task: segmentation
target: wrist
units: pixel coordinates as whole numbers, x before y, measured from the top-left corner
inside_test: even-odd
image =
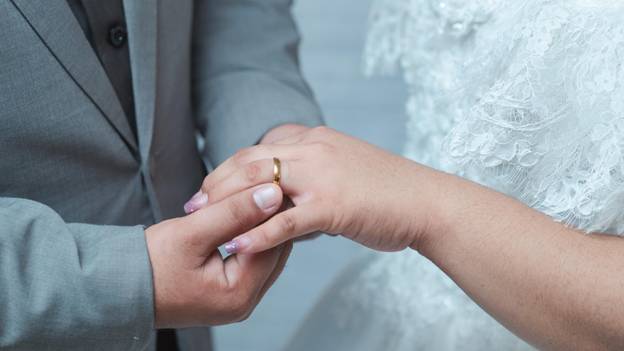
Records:
[[[448,249],[442,245],[448,245],[449,240],[453,241],[456,235],[466,231],[470,224],[480,220],[480,214],[487,212],[483,210],[484,206],[490,202],[482,196],[492,192],[478,184],[454,175],[435,170],[429,168],[428,182],[424,182],[420,185],[424,194],[421,198],[426,209],[427,217],[426,224],[414,248],[423,255],[431,259]]]
[[[426,256],[429,250],[443,241],[444,233],[448,232],[453,214],[448,204],[457,201],[454,188],[456,187],[455,178],[451,175],[416,163],[415,176],[411,178],[410,197],[416,200],[416,212],[420,214],[420,218],[413,222],[413,228],[411,228],[413,244],[409,247]]]
[[[162,259],[165,255],[163,249],[172,247],[171,242],[166,241],[170,237],[172,220],[168,220],[151,226],[145,229],[145,237],[152,270],[154,314],[154,325],[156,329],[177,327],[185,324],[177,320],[175,311],[177,307],[172,304],[175,300],[171,295],[171,290],[167,283],[169,279],[168,272],[166,266],[172,263]]]
[[[163,312],[167,309],[163,305],[163,299],[159,274],[160,272],[160,266],[158,260],[158,249],[160,239],[157,230],[157,224],[146,228],[145,227],[144,232],[148,255],[150,262],[152,275],[153,293],[154,323],[154,327],[158,329],[162,328],[167,324],[163,321],[166,319]]]

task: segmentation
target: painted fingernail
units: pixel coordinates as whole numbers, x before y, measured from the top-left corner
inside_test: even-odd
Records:
[[[207,194],[204,194],[204,193],[200,191],[194,195],[184,206],[184,210],[186,214],[189,214],[194,212],[207,205],[208,203],[208,198]]]
[[[227,253],[232,254],[238,253],[250,246],[250,242],[251,242],[249,238],[244,236],[242,236],[229,242],[224,245],[224,248]]]
[[[271,186],[265,186],[254,192],[253,196],[254,200],[258,207],[264,210],[269,210],[273,208],[279,204],[280,198],[277,191],[276,191],[275,187]]]

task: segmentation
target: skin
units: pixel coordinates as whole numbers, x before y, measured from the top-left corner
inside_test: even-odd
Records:
[[[257,225],[277,211],[281,204],[282,194],[278,187],[271,185],[265,185],[246,190],[206,208],[197,211],[186,217],[173,219],[156,224],[146,230],[147,245],[152,266],[154,285],[156,328],[181,328],[195,326],[228,324],[246,319],[283,269],[291,250],[292,244],[286,243],[261,253],[230,256],[224,260],[218,251],[218,247],[235,236]],[[265,187],[273,188],[276,195],[275,203],[264,209],[260,208],[253,199],[254,192]]]
[[[181,328],[199,326],[228,324],[246,319],[282,272],[292,249],[292,242],[288,241],[264,252],[229,256],[224,260],[217,248],[238,235],[258,225],[282,208],[283,196],[280,188],[272,184],[265,184],[251,187],[227,198],[212,202],[210,207],[205,206],[205,197],[196,197],[195,203],[185,207],[190,214],[185,217],[168,220],[145,229],[146,241],[153,272],[156,328]],[[287,125],[270,130],[260,143],[267,143],[300,133],[305,127],[293,125]],[[262,206],[255,201],[258,191],[273,189],[275,197],[261,202]]]
[[[262,252],[288,240],[315,231],[340,234],[370,248],[383,251],[396,251],[408,248],[416,250],[434,262],[480,305],[510,330],[540,349],[555,350],[624,350],[624,278],[621,273],[624,262],[624,238],[598,234],[587,235],[566,227],[504,195],[463,179],[428,168],[322,126],[273,141],[273,145],[261,145],[240,151],[205,179],[201,190],[213,203],[273,178],[273,156],[282,160],[282,188],[296,206],[275,216],[235,239],[232,247],[240,253]]]

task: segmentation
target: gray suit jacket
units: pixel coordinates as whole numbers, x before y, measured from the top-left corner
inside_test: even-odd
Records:
[[[153,292],[151,271],[142,226],[182,214],[182,205],[198,188],[205,173],[205,163],[219,164],[238,148],[256,143],[267,130],[282,123],[320,124],[320,113],[298,70],[297,55],[298,36],[290,14],[291,0],[125,0],[139,139],[134,137],[111,84],[65,0],[0,0],[0,348],[10,350],[144,350],[153,338]],[[179,341],[184,350],[210,349],[208,329],[195,329],[181,332]],[[205,150],[197,149],[196,132],[205,136]]]

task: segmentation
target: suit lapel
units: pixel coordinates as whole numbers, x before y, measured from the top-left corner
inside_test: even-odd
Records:
[[[142,158],[147,160],[152,139],[155,114],[155,108],[157,89],[156,71],[157,67],[157,32],[158,0],[123,0],[124,8],[127,22],[132,74],[139,142]]]
[[[100,110],[132,150],[137,150],[137,145],[124,112],[107,75],[65,0],[11,0],[62,66]]]

